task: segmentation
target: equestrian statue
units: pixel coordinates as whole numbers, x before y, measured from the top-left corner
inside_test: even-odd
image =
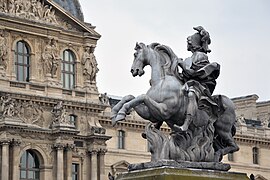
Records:
[[[131,72],[134,77],[138,75],[141,76],[144,74],[144,67],[148,65],[151,66],[151,73],[150,88],[146,94],[142,94],[137,97],[130,95],[123,97],[121,101],[112,108],[112,124],[114,125],[118,122],[124,120],[127,114],[133,109],[144,119],[150,121],[142,135],[150,142],[151,161],[157,161],[161,159],[173,160],[179,162],[208,162],[219,163],[224,155],[240,150],[235,142],[233,137],[236,131],[235,125],[236,117],[234,104],[229,98],[223,95],[212,95],[216,85],[216,81],[220,72],[220,66],[218,63],[209,61],[207,54],[211,52],[209,48],[211,41],[209,33],[201,26],[192,28],[197,32],[187,38],[187,50],[192,52],[192,56],[185,59],[178,58],[170,47],[156,43],[148,45],[141,43],[136,44],[133,63],[131,68]],[[169,136],[164,135],[159,129],[165,121],[171,131]]]

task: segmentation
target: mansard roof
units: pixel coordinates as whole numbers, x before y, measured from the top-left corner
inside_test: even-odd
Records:
[[[84,21],[84,18],[83,13],[81,9],[81,4],[80,6],[79,0],[53,0],[57,3],[67,11],[75,17],[81,21]]]

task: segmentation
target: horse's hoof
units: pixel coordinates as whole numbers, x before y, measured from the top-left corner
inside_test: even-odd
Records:
[[[112,119],[112,126],[115,126],[117,122],[115,118],[115,117],[110,119]]]
[[[117,121],[121,121],[125,119],[126,115],[124,114],[118,114],[115,119],[116,123]]]

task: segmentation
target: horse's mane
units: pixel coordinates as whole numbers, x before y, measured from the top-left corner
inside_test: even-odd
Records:
[[[153,43],[149,45],[150,48],[157,52],[164,57],[165,61],[164,68],[167,75],[171,75],[177,77],[180,81],[181,79],[178,69],[178,61],[177,63],[178,58],[176,54],[175,54],[171,48],[165,45],[162,45],[158,43]]]

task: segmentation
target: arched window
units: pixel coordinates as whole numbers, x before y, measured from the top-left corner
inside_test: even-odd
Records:
[[[24,41],[19,41],[16,43],[15,54],[15,66],[16,80],[18,81],[22,81],[29,82],[30,70],[30,49],[28,44]]]
[[[125,147],[125,131],[121,130],[119,130],[118,133],[118,149],[124,149]]]
[[[259,164],[259,158],[258,160],[259,156],[259,149],[257,147],[253,147],[252,151],[253,155],[253,164]]]
[[[31,150],[28,150],[24,152],[20,160],[20,180],[39,180],[40,178],[40,164],[37,156],[36,153]]]
[[[63,84],[63,88],[69,89],[73,89],[75,85],[75,57],[74,53],[70,50],[65,50],[63,53],[62,59],[61,70],[61,79]]]

